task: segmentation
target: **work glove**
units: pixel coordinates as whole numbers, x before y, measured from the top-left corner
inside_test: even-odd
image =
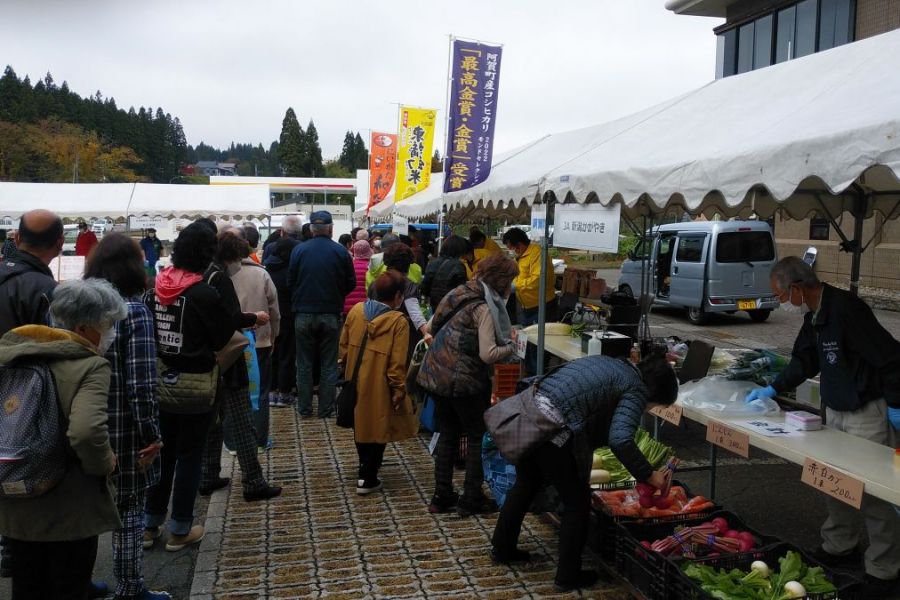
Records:
[[[755,400],[768,398],[772,398],[776,395],[776,391],[771,385],[764,388],[759,388],[755,389],[748,393],[745,398],[745,402],[749,403]]]
[[[900,431],[900,408],[896,408],[888,407],[888,419],[896,431]]]

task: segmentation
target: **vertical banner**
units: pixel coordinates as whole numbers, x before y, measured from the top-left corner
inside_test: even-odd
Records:
[[[452,54],[451,96],[448,119],[448,145],[446,153],[444,192],[463,190],[478,184],[487,178],[491,170],[494,131],[496,119],[500,65],[502,47],[454,39]]]
[[[399,202],[427,188],[430,182],[432,150],[437,110],[400,106],[400,122],[399,145],[397,157],[397,166],[395,202]]]
[[[367,208],[367,215],[369,209],[383,200],[393,186],[396,170],[397,148],[397,135],[378,132],[373,131],[371,135],[369,168],[370,172],[369,183],[369,200]]]

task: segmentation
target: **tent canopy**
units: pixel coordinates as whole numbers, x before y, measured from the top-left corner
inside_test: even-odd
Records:
[[[431,173],[429,186],[424,190],[399,203],[395,203],[395,187],[390,190],[385,199],[369,209],[368,217],[374,221],[382,220],[390,220],[394,212],[404,217],[418,219],[438,213],[441,209],[441,196],[443,191],[444,173]],[[354,218],[365,218],[367,209],[363,208],[354,212]]]
[[[494,209],[538,202],[549,192],[560,202],[621,202],[626,217],[678,208],[694,213],[719,213],[729,216],[757,214],[767,218],[780,206],[793,218],[802,218],[826,204],[832,214],[852,209],[860,192],[873,193],[867,211],[877,210],[890,217],[900,216],[900,80],[891,75],[900,71],[900,30],[737,76],[724,78],[635,114],[608,123],[545,137],[498,157],[487,180],[476,187],[444,195],[445,206]]]
[[[214,216],[242,219],[263,216],[271,211],[267,185],[222,186],[128,183],[100,184],[31,183],[0,182],[0,217],[19,218],[23,212],[36,208],[45,208],[58,214],[66,220],[102,218],[123,222],[126,216],[158,216],[172,218],[196,218],[202,216]]]

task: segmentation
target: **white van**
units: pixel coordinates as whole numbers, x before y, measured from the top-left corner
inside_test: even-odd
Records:
[[[640,243],[621,266],[618,288],[637,297],[641,290],[641,267],[643,259],[649,258],[650,292],[654,305],[685,308],[689,320],[696,324],[704,323],[710,313],[746,311],[752,320],[762,323],[779,303],[770,288],[769,274],[777,259],[775,244],[769,224],[761,221],[707,221],[661,225],[653,230],[653,234]]]

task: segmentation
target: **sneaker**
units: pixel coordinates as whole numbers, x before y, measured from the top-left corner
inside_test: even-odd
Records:
[[[258,454],[262,454],[267,452],[271,450],[274,446],[274,442],[272,438],[269,438],[266,443],[266,444],[262,446],[258,446],[257,451],[258,449]]]
[[[282,407],[284,406],[280,392],[270,391],[268,395],[269,407]]]
[[[178,551],[190,545],[200,542],[203,538],[205,534],[205,530],[203,526],[199,525],[194,525],[186,535],[171,535],[165,546],[166,551],[173,552]]]
[[[285,406],[293,406],[298,402],[298,397],[294,392],[283,397],[282,400],[285,404]]]
[[[488,514],[496,512],[500,509],[496,502],[486,497],[473,501],[467,500],[464,498],[460,498],[456,506],[457,514],[461,517],[468,517],[477,514]]]
[[[249,492],[245,491],[243,494],[245,501],[249,502],[263,500],[267,500],[279,496],[282,492],[282,487],[269,485],[268,484],[262,488]]]
[[[892,597],[900,588],[898,585],[899,578],[895,577],[894,579],[886,580],[867,574],[865,574],[865,581],[860,593],[860,598],[872,599],[877,598],[885,598]]]
[[[237,456],[237,452],[234,450],[228,449],[227,451],[229,455],[233,456],[231,457]]]
[[[433,496],[428,507],[428,512],[432,514],[438,514],[448,512],[456,507],[460,496],[454,492],[448,497],[443,497],[436,495]]]
[[[514,548],[510,551],[500,551],[495,547],[491,547],[490,554],[493,562],[501,564],[509,564],[523,562],[528,562],[531,560],[531,556],[530,552],[516,548]]]
[[[369,482],[363,479],[358,479],[356,487],[356,491],[357,495],[367,495],[381,490],[383,486],[381,481],[377,479]]]
[[[578,589],[590,587],[598,581],[599,577],[596,571],[582,570],[574,580],[568,581],[561,581],[557,579],[554,581],[556,589],[561,592],[569,592]]]
[[[200,486],[198,491],[201,496],[209,496],[215,491],[227,487],[230,483],[230,478],[217,477],[215,480],[208,484]]]
[[[156,527],[152,528],[145,528],[143,535],[143,549],[151,549],[154,545],[157,539],[161,537],[162,533],[160,527]]]
[[[851,568],[858,567],[862,560],[862,554],[858,546],[847,553],[839,555],[832,554],[824,550],[822,545],[810,552],[810,556],[827,567],[836,568]]]
[[[87,598],[92,599],[96,599],[105,598],[109,595],[110,591],[108,584],[104,582],[97,582],[91,581],[88,590]]]

